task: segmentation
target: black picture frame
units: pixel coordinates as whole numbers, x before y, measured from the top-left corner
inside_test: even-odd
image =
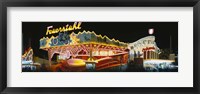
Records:
[[[0,20],[0,74],[0,90],[2,94],[12,94],[12,93],[16,94],[39,93],[62,94],[66,93],[71,94],[76,94],[87,93],[91,94],[96,93],[107,93],[130,94],[134,93],[145,94],[179,94],[199,94],[199,80],[200,66],[198,57],[200,52],[199,53],[200,42],[199,44],[200,37],[199,39],[200,33],[199,34],[200,28],[200,15],[200,0],[3,0],[1,1],[0,2],[0,15],[1,13]],[[82,6],[87,7],[121,7],[193,7],[193,28],[194,36],[193,40],[194,40],[193,44],[194,48],[193,55],[194,53],[193,62],[193,81],[194,87],[189,88],[185,87],[147,87],[139,88],[141,87],[132,87],[134,88],[128,87],[129,88],[123,87],[116,87],[118,88],[110,87],[80,87],[72,88],[74,87],[62,88],[53,87],[51,88],[45,87],[41,88],[39,87],[35,88],[27,87],[7,87],[7,32],[7,7],[70,7],[78,7]]]

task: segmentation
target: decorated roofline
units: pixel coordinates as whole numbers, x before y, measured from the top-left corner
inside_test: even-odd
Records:
[[[83,32],[79,32],[75,35],[83,34],[84,33],[88,33],[92,34],[92,33],[96,35],[94,36],[101,37],[103,40],[103,38],[107,38],[111,41],[118,42],[124,44],[128,45],[126,44],[128,43],[122,42],[120,42],[120,41],[113,38],[111,39],[105,35],[103,37],[101,34],[97,35],[94,31],[90,32],[91,31],[86,31],[84,30]],[[72,32],[72,33],[76,34],[73,32]]]
[[[113,38],[111,39],[105,35],[103,37],[101,34],[97,35],[94,31],[85,31],[85,30],[82,32],[78,32],[77,34],[73,32],[72,33],[68,35],[70,39],[69,41],[71,42],[67,44],[63,43],[62,43],[58,45],[51,45],[53,39],[57,39],[57,43],[58,41],[58,40],[60,33],[59,34],[59,35],[55,37],[55,36],[52,35],[49,39],[49,37],[44,37],[40,39],[40,48],[41,49],[53,47],[64,46],[70,45],[74,45],[88,43],[94,43],[106,45],[116,46],[127,47],[128,44],[124,42],[120,42],[120,41]],[[96,37],[97,38],[101,38],[101,40],[105,40],[104,39],[108,40],[115,43],[113,43],[113,44],[98,42],[99,41],[94,42],[96,41],[91,41],[79,42],[82,41],[78,38],[76,38],[80,35],[84,35],[82,34],[90,34],[92,35],[93,33]],[[116,42],[118,44],[120,45],[115,45]],[[43,44],[41,44],[41,43],[45,43],[45,45]]]

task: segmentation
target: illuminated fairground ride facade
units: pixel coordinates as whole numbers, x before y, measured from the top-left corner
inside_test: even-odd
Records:
[[[143,58],[144,60],[151,59],[157,59],[159,58],[159,54],[161,53],[159,48],[157,46],[155,40],[155,36],[148,36],[143,38],[142,38],[135,42],[128,44],[128,49],[130,50],[129,55],[130,53],[130,59],[132,60],[137,57],[138,58]]]
[[[30,47],[29,47],[22,56],[22,70],[26,70],[35,71],[36,69],[36,67],[40,67],[40,64],[38,63],[34,63],[33,60],[33,49]]]
[[[53,56],[55,53],[59,54],[59,58],[62,59],[69,59],[71,58],[76,59],[80,59],[84,61],[82,62],[89,63],[87,62],[94,63],[95,63],[96,67],[96,69],[102,69],[107,68],[107,65],[105,64],[110,64],[110,66],[108,67],[118,66],[118,65],[127,63],[128,58],[127,43],[121,42],[117,40],[108,38],[107,36],[98,35],[94,32],[86,31],[88,32],[84,31],[77,34],[76,35],[73,31],[71,34],[65,33],[59,33],[59,35],[55,37],[53,35],[51,38],[45,37],[41,39],[40,40],[40,49],[42,49],[48,51],[48,55],[50,67],[51,65],[51,60]]]
[[[51,38],[45,37],[47,38],[44,37],[40,39],[40,49],[42,49],[48,51],[49,64],[51,67],[51,60],[55,53],[59,54],[59,59],[66,60],[72,59],[76,60],[77,59],[82,60],[80,61],[84,63],[71,64],[74,66],[88,66],[85,64],[95,64],[95,70],[99,70],[108,68],[122,65],[127,63],[129,59],[132,60],[135,58],[138,58],[151,59],[160,57],[158,55],[160,52],[155,42],[155,37],[153,36],[149,36],[141,39],[133,43],[129,43],[120,42],[119,40],[111,39],[106,36],[98,35],[94,32],[87,31],[83,31],[76,34],[73,32],[70,34],[66,32],[64,33],[59,33],[59,35],[55,37],[53,35]]]

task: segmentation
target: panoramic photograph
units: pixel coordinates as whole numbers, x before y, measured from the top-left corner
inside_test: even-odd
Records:
[[[22,53],[21,66],[22,72],[178,72],[178,22],[80,22],[22,22]]]

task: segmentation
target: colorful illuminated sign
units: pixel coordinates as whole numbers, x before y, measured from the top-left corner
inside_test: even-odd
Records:
[[[48,26],[47,28],[46,35],[53,34],[61,32],[65,32],[75,30],[81,29],[81,22],[74,22],[74,24],[72,25],[67,24],[66,26],[61,27],[57,28],[53,28],[53,26]]]

